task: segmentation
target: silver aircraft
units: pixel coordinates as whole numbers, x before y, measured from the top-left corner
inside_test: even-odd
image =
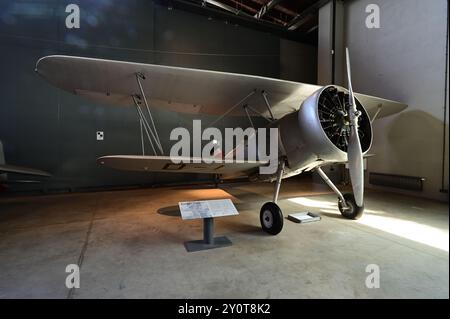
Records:
[[[402,111],[407,105],[397,102],[352,92],[349,54],[347,49],[346,53],[348,89],[334,85],[320,86],[255,76],[185,68],[59,55],[42,57],[36,64],[36,72],[53,85],[71,93],[105,104],[135,106],[140,124],[142,144],[146,135],[155,156],[141,155],[114,155],[99,157],[98,163],[112,168],[145,172],[152,171],[175,173],[202,173],[215,174],[225,177],[240,174],[248,176],[252,180],[275,181],[273,201],[265,203],[260,210],[260,221],[263,230],[272,235],[278,234],[283,229],[283,214],[277,203],[278,196],[282,179],[310,171],[316,171],[337,195],[339,209],[344,218],[355,219],[361,217],[364,210],[364,173],[363,160],[372,145],[372,124],[374,120]],[[276,174],[262,175],[258,173],[259,166],[268,165],[265,161],[228,160],[224,158],[208,164],[194,157],[180,157],[177,165],[173,163],[173,157],[165,156],[151,111],[155,107],[177,112],[216,115],[218,121],[226,116],[247,116],[252,127],[251,114],[262,116],[270,122],[269,127],[278,127],[279,162]],[[342,194],[326,175],[320,167],[338,163],[348,163],[353,194]]]

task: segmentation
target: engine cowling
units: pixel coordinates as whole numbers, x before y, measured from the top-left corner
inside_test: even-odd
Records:
[[[290,172],[294,173],[314,167],[321,162],[347,162],[347,148],[350,131],[350,121],[348,116],[349,104],[349,97],[348,90],[338,86],[331,85],[323,87],[305,100],[298,111],[290,114],[281,119],[278,124],[282,146],[288,162]],[[357,108],[361,113],[358,131],[361,143],[362,150],[364,154],[370,149],[373,139],[371,122],[368,114],[360,102],[356,99]]]

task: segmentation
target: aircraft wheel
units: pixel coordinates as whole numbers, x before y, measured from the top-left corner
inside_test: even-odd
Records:
[[[283,215],[281,210],[278,205],[272,202],[266,202],[262,207],[260,211],[260,220],[262,228],[264,231],[272,235],[276,235],[282,230],[283,226]]]
[[[338,202],[338,206],[340,211],[342,215],[343,216],[348,219],[354,219],[354,220],[358,219],[363,216],[364,209],[364,205],[361,207],[357,206],[355,200],[354,195],[350,193],[347,193],[342,196],[345,198],[348,208],[345,209],[341,200],[339,198]]]

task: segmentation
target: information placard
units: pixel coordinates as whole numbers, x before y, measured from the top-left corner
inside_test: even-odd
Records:
[[[185,220],[205,218],[215,217],[219,217],[235,215],[239,214],[236,208],[230,199],[221,199],[217,200],[194,201],[186,202],[179,202],[179,206],[182,217]]]

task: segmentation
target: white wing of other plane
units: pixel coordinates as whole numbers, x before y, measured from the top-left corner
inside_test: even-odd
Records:
[[[66,91],[103,103],[121,105],[133,105],[132,96],[140,93],[135,74],[141,74],[146,78],[141,81],[147,99],[150,106],[178,112],[198,114],[223,115],[246,115],[242,107],[232,107],[248,96],[244,102],[260,113],[268,115],[266,106],[260,92],[267,92],[274,116],[278,118],[299,109],[302,102],[322,86],[313,85],[257,76],[166,66],[79,57],[54,55],[41,58],[36,65],[36,72],[52,84]],[[379,118],[399,112],[408,106],[402,103],[356,93],[357,98],[361,101],[371,117],[381,108],[376,117]]]
[[[26,175],[49,177],[52,175],[48,173],[47,172],[35,169],[24,167],[9,165],[5,164],[1,164],[0,167],[0,173],[12,173]]]
[[[0,140],[0,182],[5,182],[6,176],[6,174],[10,173],[26,175],[35,176],[49,177],[52,176],[48,173],[44,171],[36,169],[11,165],[9,165],[5,163],[5,159],[2,142]],[[12,181],[7,181],[10,182]]]

